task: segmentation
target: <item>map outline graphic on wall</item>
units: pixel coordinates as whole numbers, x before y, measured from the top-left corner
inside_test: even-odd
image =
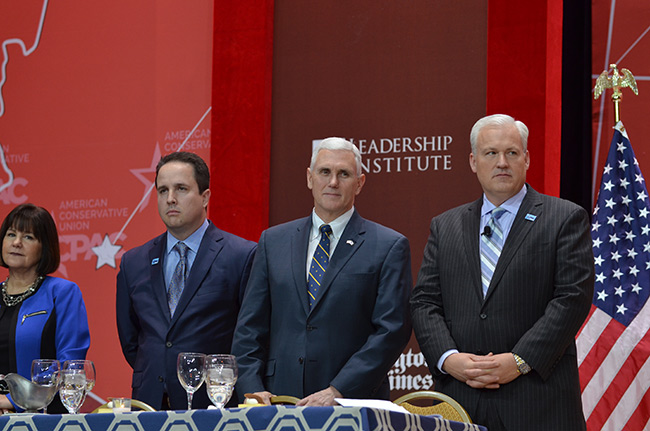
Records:
[[[31,55],[39,45],[45,18],[49,0],[44,0],[34,42],[31,47],[27,50],[25,43],[22,39],[13,37],[5,40],[1,43],[3,59],[0,69],[0,118],[5,114],[5,103],[2,91],[7,80],[7,65],[9,61],[9,55],[7,47],[12,44],[16,44],[20,46],[24,57]],[[14,179],[13,173],[7,164],[4,149],[0,144],[0,163],[8,178],[6,182],[0,185],[0,193],[13,185]]]
[[[37,48],[39,44],[45,19],[47,9],[49,0],[44,0],[36,35],[33,45],[28,49],[27,49],[24,41],[19,38],[10,38],[3,41],[1,46],[2,46],[3,61],[0,67],[0,117],[4,116],[5,106],[2,90],[7,80],[6,68],[9,61],[9,56],[7,46],[12,44],[16,44],[20,46],[24,57],[31,55]]]

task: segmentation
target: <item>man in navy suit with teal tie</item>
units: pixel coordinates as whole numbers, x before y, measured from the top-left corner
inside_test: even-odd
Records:
[[[133,369],[132,397],[145,402],[157,409],[187,409],[187,397],[176,375],[177,356],[181,352],[226,353],[230,351],[232,336],[256,247],[254,243],[218,229],[206,218],[208,201],[210,197],[208,168],[203,160],[194,153],[176,152],[163,157],[156,168],[156,185],[159,215],[167,228],[167,232],[123,255],[117,280],[117,324],[121,345],[126,359]],[[206,408],[210,403],[204,388],[194,394],[193,407]]]
[[[411,286],[410,252],[408,240],[397,232],[362,218],[354,208],[355,197],[361,192],[366,177],[361,173],[361,155],[354,145],[342,138],[327,138],[314,150],[307,174],[307,184],[314,197],[314,208],[310,216],[271,228],[262,233],[234,336],[233,352],[237,357],[240,375],[236,387],[240,400],[247,393],[254,393],[268,403],[271,395],[291,395],[301,399],[298,405],[334,405],[336,397],[389,399],[389,388],[387,373],[408,341],[411,330],[408,307]]]

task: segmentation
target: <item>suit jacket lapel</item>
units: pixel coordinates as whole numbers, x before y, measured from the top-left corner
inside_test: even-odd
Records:
[[[463,243],[469,265],[469,269],[472,279],[474,288],[473,290],[481,302],[483,299],[481,273],[479,233],[482,198],[469,205],[461,221],[463,230]]]
[[[205,233],[200,245],[195,259],[190,270],[189,276],[180,298],[176,309],[174,315],[171,320],[172,325],[176,322],[200,286],[215,259],[216,259],[223,247],[222,239],[223,235],[211,222]]]
[[[355,210],[351,218],[343,232],[331,257],[320,287],[315,301],[312,307],[312,311],[316,309],[323,298],[329,289],[333,281],[351,257],[359,248],[364,241],[363,233],[365,235],[364,221]]]
[[[150,272],[150,277],[154,296],[158,302],[168,323],[171,319],[167,297],[167,289],[163,274],[164,272],[164,265],[166,257],[166,233],[156,238],[149,252]]]
[[[312,222],[311,216],[308,216],[294,233],[291,239],[291,257],[293,272],[295,286],[301,303],[304,309],[305,315],[309,314],[309,307],[306,266],[307,264],[307,253]]]
[[[543,212],[542,202],[538,193],[529,186],[528,190],[519,209],[507,238],[498,261],[485,299],[488,300],[510,263],[534,224],[534,220],[526,219],[529,214],[536,218]]]

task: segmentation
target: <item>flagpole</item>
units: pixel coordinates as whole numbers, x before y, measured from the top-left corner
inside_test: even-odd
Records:
[[[622,74],[619,72],[616,64],[610,64],[610,68],[614,71],[611,77],[610,77],[607,70],[603,71],[597,79],[594,89],[594,99],[598,99],[604,92],[607,88],[612,88],[613,92],[611,97],[614,104],[615,124],[617,124],[620,120],[620,112],[619,105],[622,98],[621,88],[629,87],[633,91],[635,95],[638,95],[638,89],[635,78],[629,70],[624,68],[621,69]]]

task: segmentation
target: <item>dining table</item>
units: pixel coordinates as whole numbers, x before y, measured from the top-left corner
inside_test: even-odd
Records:
[[[132,430],[145,431],[333,431],[435,431],[439,430],[452,431],[488,431],[485,427],[473,424],[445,420],[436,416],[424,416],[366,407],[300,407],[283,405],[257,407],[179,411],[168,411],[148,412],[144,411],[73,414],[32,414],[22,413],[8,414],[0,416],[0,431],[119,431]]]

